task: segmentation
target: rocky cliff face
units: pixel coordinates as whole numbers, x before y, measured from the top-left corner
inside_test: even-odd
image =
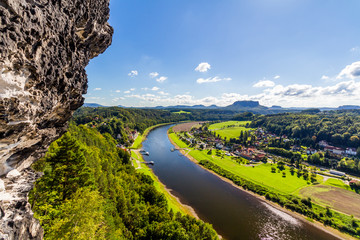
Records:
[[[42,231],[37,220],[32,218],[30,208],[27,202],[27,195],[37,177],[28,167],[43,155],[50,143],[60,136],[66,130],[67,122],[74,111],[83,104],[82,94],[86,93],[87,87],[87,77],[84,69],[90,59],[102,53],[111,43],[112,29],[107,22],[109,15],[109,0],[0,0],[0,177],[0,239],[42,239]]]

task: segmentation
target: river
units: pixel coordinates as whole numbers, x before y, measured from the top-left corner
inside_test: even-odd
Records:
[[[167,132],[170,126],[164,126],[155,129],[150,132],[143,144],[143,149],[149,152],[150,156],[144,156],[145,161],[154,161],[153,170],[160,180],[172,193],[180,199],[182,203],[191,206],[202,220],[211,223],[217,232],[227,240],[248,239],[283,239],[326,240],[339,239],[317,228],[305,220],[296,218],[288,214],[273,207],[265,202],[246,192],[241,190],[226,182],[192,162],[178,151],[171,152],[170,149],[174,147],[168,139]]]

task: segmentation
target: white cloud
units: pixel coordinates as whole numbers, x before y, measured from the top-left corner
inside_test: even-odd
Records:
[[[98,91],[102,90],[102,88],[94,88],[94,91]]]
[[[117,93],[118,93],[122,92],[119,90],[114,91]]]
[[[140,88],[145,91],[149,90],[149,88],[145,87],[144,88]]]
[[[229,78],[220,78],[217,76],[215,77],[211,77],[206,79],[202,78],[197,79],[196,81],[198,84],[207,83],[212,83],[222,81],[229,81],[233,79]]]
[[[135,91],[135,88],[131,88],[130,91]]]
[[[259,81],[253,85],[253,87],[258,88],[268,87],[272,87],[276,85],[275,84],[273,81],[269,80],[261,80]]]
[[[329,76],[323,75],[322,74],[321,80],[329,80]]]
[[[158,78],[157,77],[156,81],[161,83],[167,80],[168,78],[164,76],[162,76]]]
[[[280,78],[280,75],[276,75],[276,77],[275,75],[273,79],[275,79],[275,80]]]
[[[128,90],[123,92],[126,94],[129,94],[131,92]]]
[[[133,77],[137,76],[138,75],[138,71],[136,70],[132,70],[129,74],[128,72],[128,76]]]
[[[152,78],[154,78],[160,75],[159,74],[158,72],[152,72],[148,75]]]
[[[112,101],[114,102],[118,102],[119,100],[123,100],[126,98],[122,97],[115,97],[117,98],[113,98]]]
[[[103,99],[99,97],[86,97],[87,101],[88,99],[97,100]]]
[[[199,64],[195,69],[195,71],[202,72],[207,72],[210,68],[211,70],[211,66],[210,64],[206,62],[203,62]]]
[[[349,65],[348,65],[341,71],[337,77],[337,79],[341,79],[345,78],[352,79],[359,78],[360,76],[360,61],[358,61],[353,63]]]
[[[170,94],[163,91],[159,91],[158,94],[166,96],[167,95],[168,95]]]
[[[197,98],[189,94],[180,94],[170,98],[167,94],[158,92],[157,95],[152,94],[138,95],[131,95],[131,97],[137,98],[158,105],[164,105],[164,106],[181,104],[188,105],[193,105],[202,104],[208,106],[214,104],[221,106],[226,106],[231,104],[236,101],[247,100],[259,101],[263,105],[267,106],[278,105],[285,107],[336,107],[340,105],[355,104],[360,104],[360,81],[350,80],[326,86],[314,86],[307,84],[276,85],[275,86],[264,89],[261,93],[253,95],[241,94],[233,92],[228,93],[224,93],[219,96],[207,96],[203,98]]]
[[[155,91],[159,91],[157,90],[161,89],[155,86],[150,90]]]

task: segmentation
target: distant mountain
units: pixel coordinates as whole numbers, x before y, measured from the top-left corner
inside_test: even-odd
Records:
[[[282,109],[282,107],[280,106],[274,105],[270,107],[270,109],[274,109],[279,110],[277,109]]]
[[[237,111],[241,111],[241,112],[245,111],[249,111],[255,113],[270,113],[269,110],[269,108],[264,106],[260,105],[258,101],[237,101],[232,104],[228,106],[223,108],[223,109]]]
[[[221,108],[215,105],[206,106],[202,105],[195,105],[191,106],[185,105],[177,105],[173,106],[165,106],[167,107],[162,106],[152,107],[155,109],[214,109]]]
[[[103,107],[105,106],[95,103],[85,103],[81,106],[84,107],[90,107],[94,108],[99,107]]]
[[[236,112],[250,112],[258,114],[272,114],[288,112],[299,112],[303,111],[307,112],[311,112],[315,109],[311,108],[301,107],[290,107],[284,108],[280,106],[274,105],[270,107],[263,106],[257,101],[253,101],[249,100],[247,101],[237,101],[230,105],[224,107],[220,107],[216,105],[204,106],[206,105],[195,105],[191,106],[185,105],[165,106],[147,107],[135,107],[142,109],[177,109],[181,110],[192,109],[199,109],[216,110],[214,109],[223,110],[228,110]],[[318,108],[322,111],[341,110],[360,110],[360,105],[344,105],[337,107],[326,107]],[[94,108],[99,107],[108,107],[95,103],[84,103],[82,107],[90,107]],[[117,107],[128,108],[119,104]]]
[[[231,105],[230,105],[225,108],[255,108],[261,106],[258,101],[237,101],[235,102]]]
[[[357,109],[360,109],[360,106],[356,105],[342,105],[344,106],[339,106],[338,109],[341,110]]]

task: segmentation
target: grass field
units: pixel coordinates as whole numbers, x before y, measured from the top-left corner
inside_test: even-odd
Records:
[[[172,112],[175,114],[191,114],[191,112],[188,112],[186,111],[181,110],[177,112]]]
[[[215,156],[206,155],[206,151],[194,150],[190,152],[190,155],[197,159],[201,160],[206,159],[211,161],[222,168],[231,172],[237,175],[252,181],[265,186],[282,193],[294,193],[298,190],[304,187],[308,186],[307,181],[302,178],[297,178],[296,173],[292,176],[287,166],[284,171],[286,173],[286,177],[282,177],[282,173],[275,172],[277,173],[271,173],[271,167],[276,166],[269,163],[265,164],[258,164],[253,167],[252,166],[242,165],[239,164],[234,160],[226,156],[223,158]]]
[[[347,190],[348,190],[352,191],[349,185],[345,184],[342,180],[338,179],[330,178],[324,182],[323,185],[333,186]]]
[[[132,162],[137,171],[149,175],[154,181],[154,185],[156,189],[160,192],[164,194],[167,200],[169,209],[172,209],[174,213],[179,212],[183,214],[189,214],[189,212],[178,202],[176,198],[171,195],[166,189],[164,185],[161,183],[157,177],[147,165],[143,163],[142,164],[143,160],[140,154],[135,152],[135,151],[131,151],[131,156],[133,157]],[[139,167],[136,160],[140,161],[140,169],[136,167]]]
[[[245,131],[254,130],[250,128],[246,128],[245,125],[248,123],[250,123],[250,121],[226,121],[228,122],[224,122],[213,124],[209,126],[209,130],[214,131],[222,138],[226,138],[225,137],[228,139],[233,138],[237,138],[240,136],[240,132],[243,131]]]
[[[176,133],[170,133],[169,135],[170,137],[175,143],[179,148],[187,148],[188,146],[187,144],[182,141],[177,137]]]
[[[251,121],[225,121],[227,122],[223,122],[212,124],[209,126],[209,130],[215,130],[223,128],[227,128],[228,126],[235,125],[235,127],[239,127],[240,126],[244,127],[248,122],[250,125]]]

